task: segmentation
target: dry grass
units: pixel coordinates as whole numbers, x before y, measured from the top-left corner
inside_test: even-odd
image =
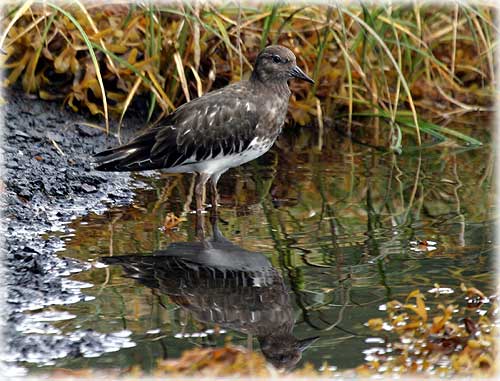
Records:
[[[102,114],[107,123],[108,113],[123,116],[138,96],[148,97],[148,119],[165,115],[184,102],[211,90],[248,76],[257,52],[267,44],[280,44],[290,47],[297,54],[299,65],[317,81],[312,91],[307,84],[293,83],[294,93],[290,109],[292,119],[300,125],[308,124],[321,114],[323,118],[344,117],[349,125],[356,113],[382,114],[394,123],[399,132],[394,137],[401,136],[398,120],[403,115],[406,122],[414,127],[417,143],[421,132],[427,132],[417,116],[422,111],[439,114],[489,110],[494,94],[494,51],[496,44],[493,5],[437,5],[418,2],[373,6],[353,4],[348,6],[330,6],[308,3],[303,4],[232,2],[204,3],[160,2],[132,4],[73,1],[67,4],[27,1],[4,6],[2,46],[6,53],[1,60],[6,73],[4,86],[20,82],[26,92],[36,94],[43,99],[61,99],[74,110],[87,109],[93,114]],[[393,148],[400,148],[396,137]]]
[[[498,337],[495,323],[498,319],[496,296],[487,297],[478,289],[461,284],[462,295],[457,304],[438,303],[437,308],[429,308],[425,302],[426,297],[417,290],[409,294],[405,302],[393,301],[386,304],[388,319],[371,319],[367,324],[371,329],[380,333],[384,331],[394,333],[396,337],[384,348],[380,348],[368,356],[367,363],[357,369],[362,374],[391,374],[426,373],[430,375],[448,376],[455,375],[493,376],[497,370],[496,362],[497,356],[496,341]],[[439,295],[439,285],[435,285],[436,297],[446,301],[446,295]]]

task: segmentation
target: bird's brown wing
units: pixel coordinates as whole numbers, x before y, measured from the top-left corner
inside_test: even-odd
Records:
[[[247,148],[254,136],[255,129],[258,123],[258,114],[255,104],[249,101],[251,94],[250,90],[241,82],[207,94],[183,105],[174,112],[165,118],[163,122],[135,138],[128,144],[95,155],[99,170],[125,171],[170,168],[213,158],[222,153],[226,154],[235,154],[241,152]]]
[[[246,149],[254,137],[254,133],[258,120],[258,114],[255,105],[248,101],[249,97],[248,90],[236,87],[238,92],[229,91],[234,87],[230,86],[220,91],[214,92],[183,105],[170,116],[167,124],[159,128],[155,138],[155,143],[151,151],[151,157],[153,161],[163,160],[163,166],[167,168],[190,162],[196,162],[216,157],[222,152],[226,155],[238,153]]]

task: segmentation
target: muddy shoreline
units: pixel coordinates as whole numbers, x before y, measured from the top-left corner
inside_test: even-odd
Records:
[[[89,330],[64,334],[49,323],[65,317],[52,313],[39,311],[47,306],[73,303],[86,299],[81,289],[88,286],[68,279],[68,275],[87,269],[89,264],[72,259],[61,257],[56,253],[65,247],[61,235],[72,236],[68,224],[71,220],[92,212],[101,213],[111,206],[130,203],[134,197],[133,189],[141,185],[127,174],[102,173],[92,170],[91,158],[92,154],[117,143],[117,138],[104,134],[101,130],[80,124],[86,122],[103,125],[89,115],[82,115],[66,110],[59,104],[30,98],[19,91],[11,90],[2,94],[6,103],[0,108],[4,123],[2,154],[4,159],[3,194],[4,266],[6,292],[3,358],[9,363],[27,362],[41,364],[50,364],[53,359],[70,356],[92,356],[132,345],[125,332],[114,335],[106,335]],[[124,123],[122,138],[130,136],[146,120],[136,109]]]

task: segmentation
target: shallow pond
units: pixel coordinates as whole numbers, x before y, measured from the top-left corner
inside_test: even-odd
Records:
[[[194,214],[188,213],[193,187],[192,175],[174,176],[158,174],[136,177],[146,185],[137,191],[136,202],[130,206],[112,209],[101,215],[91,215],[72,224],[74,235],[65,238],[67,246],[62,255],[93,263],[91,270],[74,275],[72,279],[90,283],[85,292],[92,300],[54,308],[72,314],[74,318],[54,323],[64,333],[88,328],[103,333],[130,331],[130,347],[96,357],[63,358],[55,361],[54,368],[109,367],[153,369],[158,359],[178,357],[184,349],[203,346],[222,346],[226,341],[261,350],[271,362],[289,368],[309,362],[320,368],[325,362],[339,369],[351,368],[363,363],[366,350],[382,343],[364,324],[368,319],[384,315],[382,304],[394,298],[402,299],[417,287],[429,297],[427,303],[433,304],[433,296],[429,291],[436,286],[450,289],[449,299],[453,302],[461,281],[490,293],[494,290],[492,210],[495,196],[492,183],[493,153],[489,143],[474,149],[445,143],[397,155],[376,149],[368,144],[355,143],[335,131],[326,130],[321,138],[313,128],[286,131],[272,151],[255,162],[228,172],[219,183],[221,196],[220,219],[215,227],[205,218],[206,242],[198,242]],[[490,140],[489,131],[483,128],[477,138],[486,143]],[[476,125],[469,123],[461,127],[465,132],[474,133]],[[373,143],[371,132],[364,142]],[[210,238],[216,228],[215,242]],[[184,217],[179,224],[174,217]]]

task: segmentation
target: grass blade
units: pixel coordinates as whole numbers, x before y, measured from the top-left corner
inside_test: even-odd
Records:
[[[476,146],[480,146],[484,144],[476,139],[452,129],[442,126],[437,125],[433,123],[421,120],[419,122],[421,127],[423,131],[430,132],[436,132],[441,134],[446,135],[452,136],[461,140],[471,145]],[[399,123],[405,123],[414,127],[411,123],[411,119],[402,117],[404,118],[398,118]]]
[[[341,21],[342,30],[343,44],[333,29],[332,30],[332,34],[336,42],[341,49],[344,60],[346,67],[346,72],[348,80],[348,97],[349,95],[348,104],[348,130],[349,136],[351,133],[352,122],[353,104],[353,85],[350,58],[349,54],[347,50],[347,35],[344,18],[342,12],[338,7],[338,14]]]
[[[51,14],[49,19],[45,26],[44,31],[43,29],[40,45],[37,49],[33,58],[29,62],[27,67],[27,71],[23,79],[23,87],[26,91],[30,92],[36,90],[35,77],[35,71],[45,42],[47,37],[48,32],[55,18],[55,14]]]
[[[354,19],[366,29],[377,41],[382,48],[386,53],[388,57],[401,79],[401,82],[407,95],[409,104],[413,114],[413,121],[414,121],[417,134],[417,141],[420,146],[421,140],[418,121],[418,117],[411,93],[410,89],[404,75],[398,65],[389,49],[380,36],[365,22],[358,17],[358,16],[346,9],[344,9],[344,12]]]
[[[267,41],[269,33],[273,23],[274,23],[279,5],[275,2],[272,7],[271,13],[265,20],[265,21],[262,34],[261,39],[260,49],[262,49],[267,45]]]
[[[170,107],[172,110],[176,108],[169,98],[163,91],[161,87],[154,77],[153,77],[151,81],[135,67],[126,60],[118,56],[112,52],[95,43],[92,43],[93,48],[101,51],[111,57],[121,65],[134,72],[137,76],[141,78],[146,85],[155,93],[160,92],[161,96],[160,97],[165,104],[166,108]]]
[[[96,45],[92,43],[83,28],[77,20],[68,12],[57,5],[47,1],[47,5],[51,7],[61,13],[69,19],[78,30],[80,34],[88,48],[94,67],[95,67],[97,79],[101,90],[105,118],[106,132],[109,133],[109,125],[108,108],[106,94],[102,76],[97,58],[95,54],[94,48],[92,48]]]
[[[182,89],[184,93],[187,102],[191,101],[190,100],[190,96],[187,82],[185,74],[181,56],[180,56],[179,52],[175,52],[174,55],[174,59],[181,84]]]
[[[32,0],[28,0],[22,4],[17,10],[9,23],[0,38],[0,52],[4,52],[3,49],[4,43],[7,36],[10,30],[18,20],[19,18],[23,16],[26,11],[30,8],[34,1]]]
[[[141,77],[137,77],[137,78],[126,98],[122,112],[119,120],[117,133],[119,142],[121,145],[121,129],[123,118],[130,104],[138,89],[140,84],[142,81]]]
[[[75,2],[85,16],[94,33],[98,35],[99,31],[96,26],[90,15],[83,4],[79,0],[75,0]],[[106,54],[106,58],[115,75],[119,76],[118,72],[113,62],[110,57]],[[100,38],[99,41],[104,48],[106,48],[106,46],[102,38]]]
[[[484,144],[482,142],[469,136],[452,129],[423,120],[419,118],[419,127],[423,133],[424,132],[444,140],[446,135],[452,136],[474,146],[480,146]],[[396,117],[395,122],[409,127],[416,128],[411,112],[399,111]],[[365,112],[354,113],[353,116],[364,117],[380,117],[389,120],[392,118],[391,114],[379,109],[377,113]]]
[[[200,97],[203,95],[203,91],[201,79],[196,69],[191,65],[189,66],[192,72],[196,82],[197,96]]]

